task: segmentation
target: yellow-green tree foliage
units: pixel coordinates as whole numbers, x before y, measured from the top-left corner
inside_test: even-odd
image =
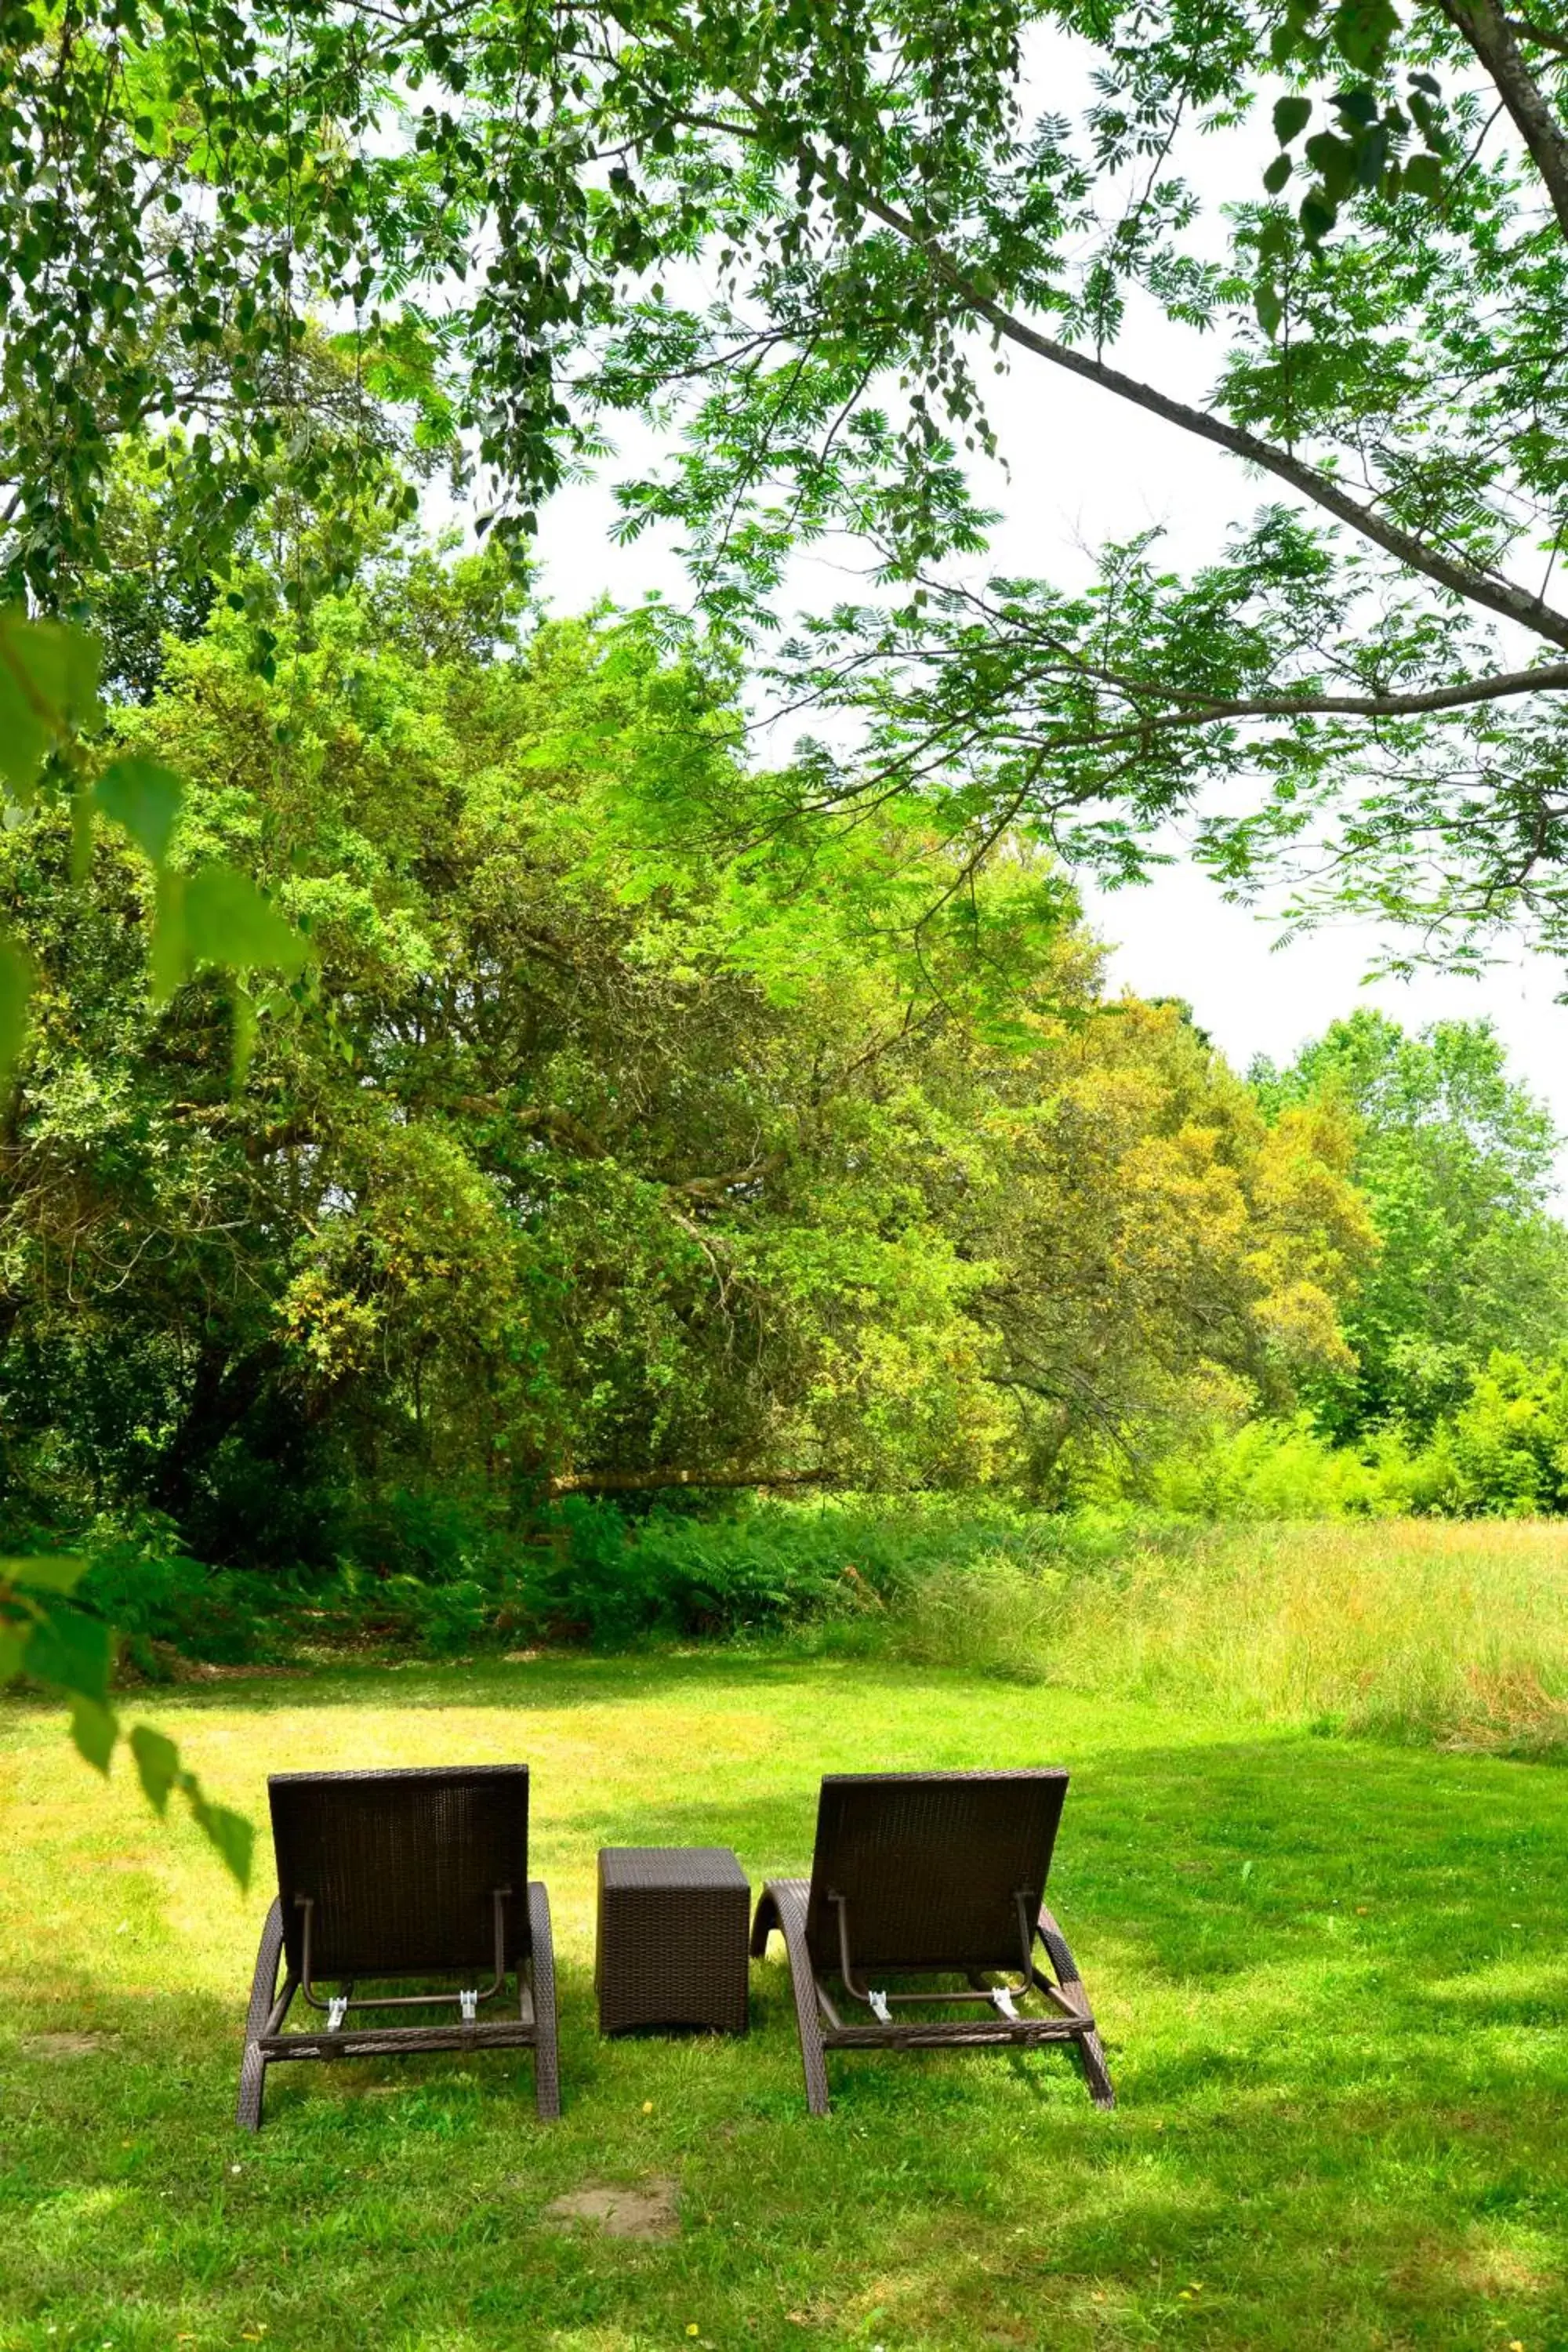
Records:
[[[153,1003],[145,979],[152,869],[110,838],[74,880],[67,820],[44,806],[0,841],[0,911],[38,963],[35,1031],[7,1116],[0,1247],[5,1475],[12,1500],[56,1517],[137,1501],[171,1511],[209,1556],[311,1556],[343,1498],[395,1478],[480,1479],[510,1492],[796,1476],[924,1485],[1059,1476],[1064,1447],[1121,1439],[1237,1392],[1280,1404],[1303,1370],[1342,1358],[1338,1309],[1372,1245],[1342,1121],[1319,1103],[1269,1124],[1176,1007],[1100,1001],[1098,958],[1056,868],[1023,843],[1001,842],[969,876],[966,851],[924,829],[918,804],[827,824],[770,823],[774,798],[738,758],[733,677],[657,617],[542,625],[512,611],[493,571],[418,554],[319,609],[263,678],[232,615],[171,656],[160,698],[120,731],[186,779],[174,866],[221,857],[251,873],[314,945],[309,967],[247,997],[212,972]]]

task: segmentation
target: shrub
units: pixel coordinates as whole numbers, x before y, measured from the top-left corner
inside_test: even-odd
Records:
[[[552,1513],[547,1546],[533,1550],[522,1584],[523,1607],[545,1631],[580,1635],[605,1646],[656,1633],[705,1635],[773,1631],[857,1606],[858,1583],[870,1591],[887,1572],[885,1559],[858,1567],[850,1553],[879,1550],[871,1528],[832,1508],[821,1513],[765,1502],[716,1517],[655,1508],[636,1520],[605,1501],[572,1496]]]
[[[512,1559],[516,1546],[496,1525],[495,1506],[465,1493],[399,1486],[361,1507],[348,1524],[337,1577],[321,1589],[321,1597],[347,1625],[362,1632],[407,1643],[429,1654],[450,1656],[473,1648],[501,1630],[515,1584]]]
[[[1514,1355],[1495,1352],[1485,1368],[1471,1372],[1466,1398],[1423,1439],[1398,1426],[1370,1433],[1352,1444],[1335,1445],[1315,1429],[1308,1414],[1287,1421],[1258,1419],[1236,1427],[1215,1423],[1152,1466],[1143,1482],[1152,1498],[1167,1513],[1197,1519],[1252,1522],[1412,1515],[1464,1517],[1554,1516],[1568,1511],[1568,1367],[1560,1360],[1535,1366]]]
[[[279,1613],[267,1608],[269,1580],[249,1573],[215,1569],[187,1556],[180,1548],[177,1530],[162,1517],[148,1513],[129,1526],[105,1527],[89,1533],[83,1546],[89,1562],[78,1590],[78,1598],[115,1627],[124,1639],[127,1654],[141,1671],[156,1676],[167,1671],[165,1653],[218,1664],[247,1664],[278,1653]]]
[[[1442,1468],[1446,1507],[1463,1513],[1518,1517],[1562,1511],[1568,1501],[1568,1382],[1562,1361],[1533,1368],[1516,1356],[1495,1352],[1485,1371],[1476,1375],[1467,1402],[1436,1431],[1432,1450]]]
[[[658,1507],[635,1518],[611,1502],[573,1496],[553,1508],[544,1539],[521,1556],[520,1601],[524,1613],[546,1633],[610,1644],[653,1633],[701,1636],[773,1633],[821,1622],[846,1626],[900,1604],[927,1580],[989,1562],[1047,1560],[1073,1543],[1067,1526],[999,1501],[934,1498],[906,1501],[846,1496],[805,1501],[761,1499],[714,1513]],[[1099,1524],[1084,1539],[1090,1547],[1114,1540]]]
[[[1215,1520],[1307,1519],[1372,1513],[1382,1505],[1384,1483],[1373,1460],[1354,1449],[1333,1447],[1303,1415],[1289,1421],[1259,1419],[1232,1429],[1220,1426],[1194,1436],[1181,1451],[1155,1464],[1148,1481],[1153,1499],[1171,1514]]]

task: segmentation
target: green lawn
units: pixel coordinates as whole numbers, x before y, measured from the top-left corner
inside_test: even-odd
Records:
[[[12,1704],[5,1713],[0,2346],[56,2352],[264,2343],[273,2352],[636,2351],[686,2344],[926,2352],[983,2346],[1568,2347],[1568,1772],[1548,1766],[1341,1743],[1043,1689],[861,1664],[760,1663],[716,1653],[697,1658],[367,1670],[183,1691],[137,1710],[176,1735],[213,1793],[262,1816],[268,1769],[523,1759],[533,1767],[536,1868],[551,1887],[561,1969],[564,2121],[539,2126],[526,2056],[275,2070],[258,2140],[231,2127],[240,2028],[271,1856],[241,1900],[184,1822],[160,1828],[122,1778],[108,1790],[66,1753],[55,1713]],[[1105,2028],[1121,2109],[1097,2114],[1065,2054],[832,2058],[835,2117],[807,2121],[783,1962],[757,1969],[750,2040],[600,2042],[591,2000],[593,1856],[601,1842],[731,1843],[752,1876],[806,1864],[821,1769],[1060,1761],[1074,1770],[1052,1892]],[[679,2182],[679,2239],[637,2245],[542,2221],[548,2200],[588,2183]],[[76,2051],[41,2037],[100,2037]]]

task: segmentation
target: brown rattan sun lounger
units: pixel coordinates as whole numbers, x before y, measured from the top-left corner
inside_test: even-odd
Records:
[[[826,2049],[1073,2045],[1097,2106],[1115,2104],[1101,2042],[1071,1953],[1043,1896],[1068,1779],[1066,1770],[829,1775],[822,1781],[812,1876],[765,1884],[752,1927],[752,1955],[763,1957],[773,1927],[783,1934],[791,1969],[809,2109],[828,2113]],[[828,1980],[868,2013],[865,2022],[846,2022]],[[892,1987],[896,1979],[963,1979],[957,1989]],[[968,2010],[967,2016],[921,2014],[942,2008]],[[1031,1995],[1045,2006],[1026,2015],[1021,2004]],[[897,2004],[917,2011],[900,2022]],[[1038,1965],[1037,1938],[1051,1973]]]
[[[451,1769],[280,1774],[268,1782],[279,1891],[264,1927],[251,1993],[237,2109],[240,2128],[259,2128],[267,2066],[285,2060],[376,2056],[485,2048],[533,2047],[539,2116],[559,2116],[554,1970],[548,1896],[542,1883],[528,1881],[528,1770],[522,1765]],[[345,2024],[352,2014],[444,2007],[458,2009],[458,2022]],[[307,2030],[284,2031],[296,1991],[323,2020]],[[509,1973],[517,1985],[517,2012],[481,2016],[482,2003],[500,1998]]]

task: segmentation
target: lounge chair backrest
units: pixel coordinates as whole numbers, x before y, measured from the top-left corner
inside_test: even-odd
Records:
[[[476,1969],[488,1980],[494,1957],[494,1890],[511,1888],[504,1908],[508,1968],[528,1956],[528,1771],[525,1766],[275,1774],[268,1785],[287,1962],[292,1971],[301,1966],[304,1913],[299,1896],[311,1899],[311,1975],[317,1979]]]
[[[1016,1969],[1021,1956],[1017,1893],[1027,1897],[1031,1926],[1043,1895],[1069,1775],[1063,1769],[832,1775],[823,1780],[805,1930],[813,1964],[818,1970],[837,1970],[841,1958],[836,1895],[844,1899],[852,1961],[857,1970]]]

